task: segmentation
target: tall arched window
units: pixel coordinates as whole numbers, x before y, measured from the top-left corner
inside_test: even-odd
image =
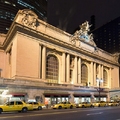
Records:
[[[88,79],[88,69],[86,65],[84,64],[82,64],[81,67],[81,82],[83,85],[87,85]]]
[[[47,78],[48,82],[53,83],[58,83],[58,75],[59,65],[57,57],[53,55],[49,55],[47,56],[46,69],[46,80]]]
[[[103,86],[107,86],[107,79],[108,75],[107,77],[107,72],[104,68],[103,75]]]

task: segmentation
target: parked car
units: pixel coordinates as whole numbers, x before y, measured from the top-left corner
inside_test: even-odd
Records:
[[[30,104],[33,110],[41,110],[46,107],[45,104],[44,104],[37,102],[28,102],[26,103]]]
[[[51,108],[55,109],[59,109],[66,108],[64,109],[70,108],[71,109],[75,107],[75,104],[68,102],[60,102],[60,103],[52,105]]]
[[[90,102],[83,102],[76,105],[77,108],[85,108],[90,107],[94,107],[94,105]]]
[[[99,101],[92,104],[96,107],[104,107],[108,106],[108,103],[104,101]]]
[[[119,106],[119,103],[118,102],[110,101],[108,102],[108,106]]]
[[[10,101],[4,104],[5,105],[0,105],[0,113],[5,112],[17,111],[22,112],[27,112],[28,110],[32,110],[32,107],[28,104],[24,103],[26,102],[20,101]]]

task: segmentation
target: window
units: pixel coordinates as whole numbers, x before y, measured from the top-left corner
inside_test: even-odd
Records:
[[[70,70],[70,81],[72,81],[73,71],[74,70]]]
[[[58,83],[58,75],[59,65],[57,57],[53,55],[49,55],[48,57],[47,55],[46,69],[46,79],[48,79],[48,82],[53,83]]]
[[[82,64],[81,67],[81,83],[84,85],[86,85],[88,81],[88,69],[86,65],[84,64]]]
[[[107,71],[105,69],[103,72],[103,86],[107,86]]]
[[[16,101],[16,105],[21,105],[24,104],[20,101]]]
[[[7,103],[5,104],[7,105],[14,105],[14,101],[12,101]]]

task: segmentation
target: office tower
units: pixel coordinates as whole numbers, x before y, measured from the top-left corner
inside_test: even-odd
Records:
[[[47,0],[33,0],[35,1],[31,0],[0,0],[0,33],[4,33],[6,34],[9,29],[9,26],[10,28],[12,22],[13,22],[14,17],[15,17],[17,12],[19,11],[17,10],[25,9],[29,9],[33,10],[38,16],[40,20],[41,19],[45,21],[47,21]]]
[[[98,28],[93,30],[94,31],[90,31],[92,32],[94,36],[94,40],[98,47],[108,52],[113,53],[120,52],[120,17],[117,18],[109,22]]]

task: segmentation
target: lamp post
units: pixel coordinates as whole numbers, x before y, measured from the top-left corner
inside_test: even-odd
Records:
[[[98,77],[96,81],[98,82],[99,88],[97,90],[99,93],[99,103],[100,101],[100,91],[101,93],[100,83],[104,81],[102,79],[98,79]]]

